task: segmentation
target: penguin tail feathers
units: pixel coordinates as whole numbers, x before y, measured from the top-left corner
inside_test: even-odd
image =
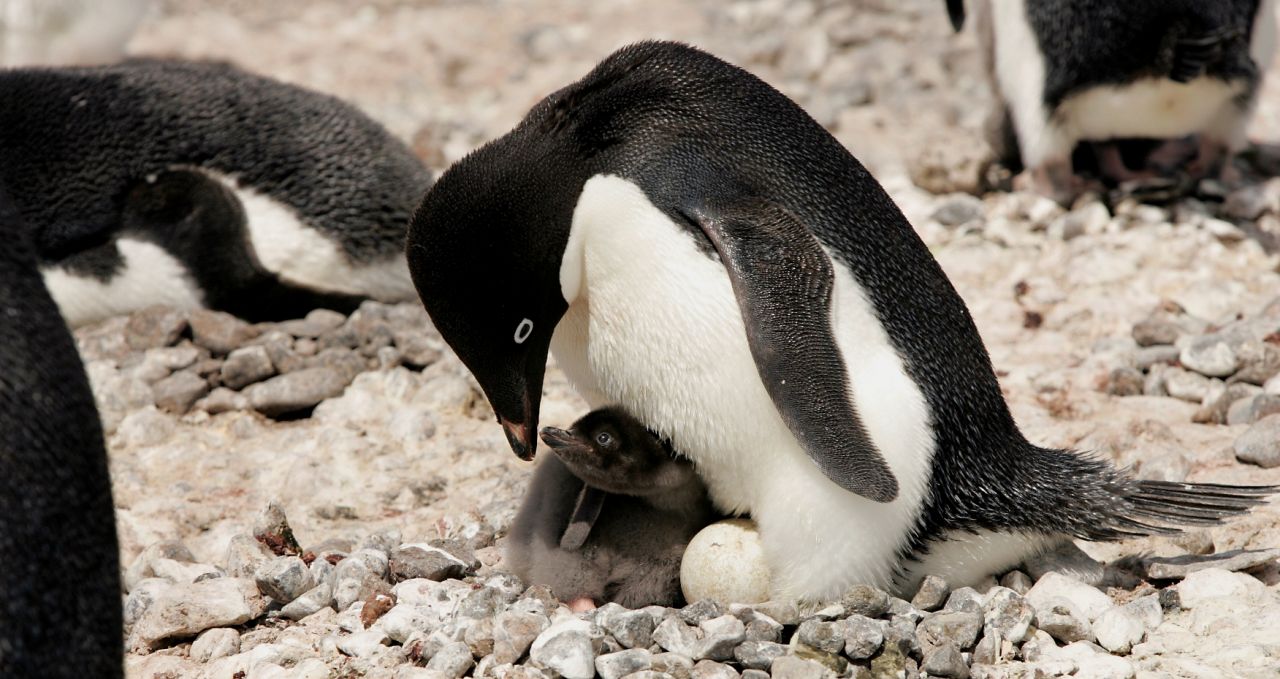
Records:
[[[1280,486],[1238,486],[1124,479],[1118,480],[1116,511],[1100,523],[1083,528],[1077,536],[1085,539],[1106,541],[1142,536],[1175,534],[1185,527],[1215,526],[1266,502],[1270,496],[1280,491]]]
[[[966,16],[964,0],[946,0],[946,6],[950,22],[955,32],[959,32],[962,30]]]

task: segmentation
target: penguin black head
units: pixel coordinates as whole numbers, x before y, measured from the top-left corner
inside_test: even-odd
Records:
[[[681,59],[710,56],[676,43],[641,43],[617,52],[580,81],[548,96],[510,133],[478,149],[449,168],[425,196],[410,225],[406,252],[415,287],[438,330],[479,382],[518,457],[532,459],[535,449],[541,389],[552,333],[576,292],[577,281],[561,280],[561,263],[568,243],[574,208],[586,180],[616,159],[628,139],[651,131],[676,93],[666,88]]]
[[[666,446],[637,420],[619,409],[605,408],[590,413],[577,421],[568,431],[552,427],[542,428],[541,438],[570,470],[589,486],[615,494],[642,496],[660,493],[682,487],[697,478],[692,465],[677,460]]]

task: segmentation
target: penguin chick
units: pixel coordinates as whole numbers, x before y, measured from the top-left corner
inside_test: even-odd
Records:
[[[679,568],[685,547],[697,532],[716,519],[706,489],[690,462],[675,457],[670,448],[629,415],[617,408],[603,408],[585,415],[569,431],[545,426],[540,436],[553,452],[537,467],[509,537],[506,556],[516,574],[529,584],[546,584],[565,601],[616,602],[631,609],[649,605],[680,606]]]
[[[1154,180],[1180,171],[1195,180],[1230,170],[1230,158],[1246,145],[1245,126],[1275,47],[1274,0],[1011,0],[970,2],[988,78],[996,95],[986,130],[997,159],[1014,171],[1025,169],[1019,184],[1067,204],[1089,186],[1072,162],[1077,145],[1116,140],[1176,141],[1193,136],[1194,154],[1171,170],[1159,156],[1122,162],[1114,145],[1093,147],[1100,176],[1109,183]],[[960,0],[947,0],[947,10],[957,30],[965,18]]]

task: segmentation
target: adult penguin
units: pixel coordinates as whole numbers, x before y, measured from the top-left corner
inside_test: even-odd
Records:
[[[388,302],[409,300],[414,293],[402,252],[410,215],[431,181],[430,174],[408,147],[363,113],[336,98],[251,74],[224,63],[144,59],[100,67],[34,68],[0,71],[0,175],[30,230],[49,289],[67,321],[74,326],[155,304],[183,307],[210,306],[256,321],[300,317],[316,306],[351,312],[367,297]]]
[[[5,573],[0,578],[0,676],[18,678],[123,677],[123,647],[118,552],[107,458],[93,397],[73,340],[40,276],[35,255],[13,205],[0,188],[0,234],[6,245],[0,252],[0,512],[0,558]]]
[[[533,457],[547,350],[593,408],[617,403],[695,463],[720,511],[751,514],[759,526],[777,597],[832,599],[857,582],[907,588],[917,575],[936,572],[961,585],[1013,564],[1063,535],[1102,539],[1162,530],[1167,524],[1212,522],[1244,510],[1269,490],[1132,482],[1103,461],[1030,444],[1015,426],[969,312],[924,244],[879,184],[842,146],[788,98],[746,72],[685,44],[646,42],[617,51],[581,80],[547,97],[509,134],[477,150],[448,170],[425,198],[410,227],[407,249],[415,284],[434,323],[482,386],[517,456]]]

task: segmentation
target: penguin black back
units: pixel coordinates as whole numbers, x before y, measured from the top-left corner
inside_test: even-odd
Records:
[[[130,183],[177,166],[190,165],[222,172],[290,206],[324,232],[342,235],[337,241],[351,256],[393,255],[402,245],[403,229],[430,176],[409,150],[366,116],[336,98],[249,74],[222,63],[155,60],[136,60],[113,66],[57,69],[18,69],[0,73],[0,180],[6,181],[24,219],[40,233],[35,241],[40,257],[50,261],[102,240],[111,231]]]
[[[0,256],[0,450],[0,544],[5,571],[0,581],[0,677],[123,677],[121,593],[116,535],[109,473],[101,429],[92,394],[73,341],[37,271],[35,254],[13,206],[0,189],[0,232],[7,244]]]

